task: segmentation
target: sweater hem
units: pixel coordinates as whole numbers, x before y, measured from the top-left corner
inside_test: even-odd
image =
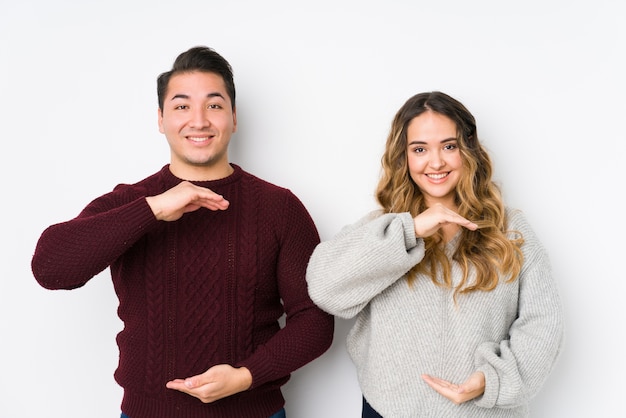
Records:
[[[244,392],[210,403],[203,403],[199,400],[190,396],[189,401],[185,402],[169,402],[130,391],[125,391],[121,406],[122,412],[132,418],[267,418],[277,411],[284,407],[284,399],[280,390],[272,390],[263,393],[253,392]]]

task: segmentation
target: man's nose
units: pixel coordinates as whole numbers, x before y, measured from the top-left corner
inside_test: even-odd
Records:
[[[210,121],[206,112],[205,109],[197,109],[193,111],[191,116],[190,125],[194,128],[204,128],[210,125]]]

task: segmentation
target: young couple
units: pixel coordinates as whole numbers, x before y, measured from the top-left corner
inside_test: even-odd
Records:
[[[281,389],[292,372],[322,355],[332,344],[335,316],[357,319],[346,341],[363,392],[363,417],[528,417],[528,402],[547,378],[560,351],[562,335],[562,310],[547,255],[521,212],[505,206],[493,179],[490,159],[478,140],[474,118],[460,102],[441,92],[422,93],[410,98],[395,116],[382,160],[383,170],[376,194],[381,209],[344,228],[335,238],[321,243],[314,222],[300,200],[288,190],[254,176],[228,160],[228,146],[237,126],[234,76],[230,64],[210,47],[193,47],[178,56],[171,70],[157,77],[158,125],[171,150],[170,163],[137,184],[122,184],[91,202],[73,219],[50,226],[41,234],[31,263],[34,276],[45,289],[77,289],[106,268],[110,268],[124,327],[117,337],[120,356],[115,378],[124,390],[121,406],[123,418],[286,417]]]

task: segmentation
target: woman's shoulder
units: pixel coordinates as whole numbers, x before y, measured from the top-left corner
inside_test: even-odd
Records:
[[[524,211],[518,208],[514,208],[506,207],[507,225],[507,229],[509,233],[520,234],[523,239],[525,244],[524,247],[527,248],[543,247],[534,229],[528,219]]]
[[[524,227],[529,226],[527,218],[523,210],[518,208],[506,206],[505,209],[505,213],[507,221],[507,227],[509,230],[513,229],[517,229],[520,227]]]

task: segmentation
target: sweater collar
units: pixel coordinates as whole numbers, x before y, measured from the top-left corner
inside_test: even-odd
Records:
[[[230,163],[233,169],[233,173],[226,177],[217,180],[201,181],[191,181],[192,184],[208,188],[213,188],[234,183],[240,180],[244,173],[240,166]],[[172,187],[185,180],[177,177],[171,172],[169,164],[166,164],[161,170],[161,175],[163,179],[168,186]]]

